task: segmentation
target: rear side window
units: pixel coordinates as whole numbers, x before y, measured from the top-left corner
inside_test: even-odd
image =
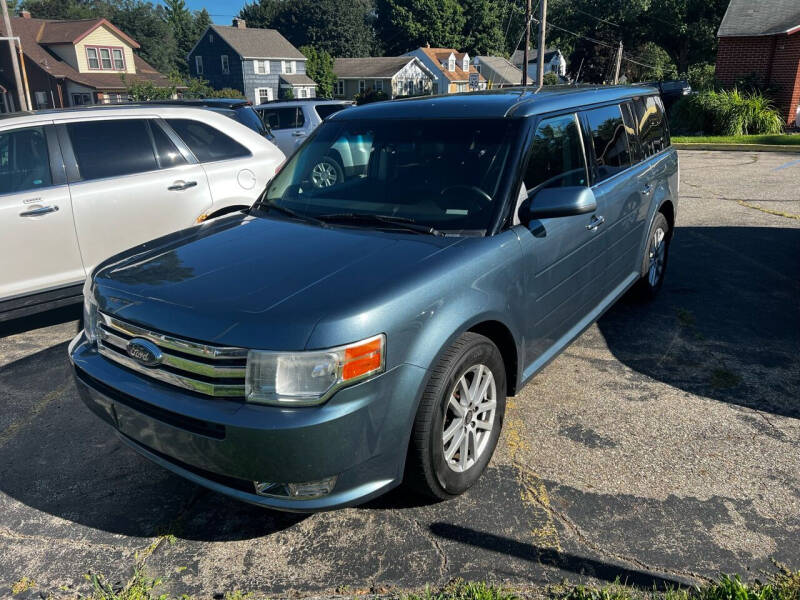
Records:
[[[258,114],[251,106],[246,106],[240,108],[235,111],[235,118],[241,123],[262,135],[266,134],[266,128]]]
[[[619,104],[586,111],[586,114],[594,151],[594,167],[597,178],[596,182],[602,181],[630,166],[630,156],[627,136],[623,122]]]
[[[645,157],[652,156],[669,146],[669,140],[663,106],[660,99],[654,95],[646,97],[634,99],[634,110],[638,125],[639,134]]]
[[[160,168],[169,168],[186,164],[186,160],[172,141],[163,130],[161,127],[154,123],[149,123]]]
[[[48,187],[52,184],[46,136],[43,127],[30,127],[0,133],[0,195],[9,194]]]
[[[102,120],[71,123],[66,125],[82,180],[88,180],[121,176],[157,170],[158,164],[147,121],[140,119],[122,119],[118,120]]]
[[[315,107],[315,110],[320,118],[320,119],[324,120],[328,116],[336,112],[340,111],[350,106],[346,104],[320,104]]]
[[[644,157],[638,134],[636,122],[631,104],[626,102],[621,105],[623,122],[628,138],[632,164],[636,164],[642,161]]]
[[[585,161],[582,143],[577,119],[574,113],[543,120],[538,126],[531,147],[530,157],[524,178],[524,183],[527,191],[537,188],[579,186],[587,186]]]
[[[301,107],[284,107],[282,108],[266,109],[262,110],[261,115],[265,123],[273,130],[296,128],[302,127],[305,121]]]
[[[200,162],[210,162],[237,158],[251,155],[248,149],[217,129],[202,122],[188,119],[168,119],[166,121],[185,142]]]

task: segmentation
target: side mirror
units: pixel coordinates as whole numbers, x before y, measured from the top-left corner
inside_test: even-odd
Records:
[[[569,187],[545,188],[534,193],[521,203],[518,209],[518,216],[521,223],[527,226],[531,221],[544,218],[554,218],[591,213],[597,209],[596,199],[591,189],[583,186]]]

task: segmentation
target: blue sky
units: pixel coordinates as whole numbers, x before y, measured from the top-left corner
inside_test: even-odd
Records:
[[[187,7],[192,11],[206,8],[210,14],[214,22],[218,24],[229,25],[232,19],[239,11],[241,7],[245,4],[245,0],[186,0]]]

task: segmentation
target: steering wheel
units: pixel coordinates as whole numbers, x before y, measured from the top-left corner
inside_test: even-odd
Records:
[[[491,196],[478,186],[462,184],[458,184],[443,189],[440,196],[444,196],[450,192],[461,190],[468,191],[473,193],[471,199],[474,200],[478,210],[480,211],[490,206],[494,202]]]

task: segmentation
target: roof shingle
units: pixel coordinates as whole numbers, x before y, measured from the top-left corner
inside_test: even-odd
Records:
[[[749,36],[761,36],[781,34],[800,28],[800,2],[796,0],[764,0],[757,2],[750,0],[731,0],[721,23],[718,33],[718,37]]]
[[[461,61],[456,60],[456,66],[455,71],[450,71],[446,68],[441,67],[441,63],[446,63],[451,53],[457,56],[460,54],[457,50],[448,48],[433,48],[423,47],[421,49],[437,66],[442,74],[449,80],[455,82],[468,82],[470,73],[474,73],[478,74],[479,81],[485,81],[484,77],[480,75],[475,67],[470,64],[468,72],[461,69]]]
[[[223,39],[243,58],[305,59],[304,55],[276,30],[272,29],[248,28],[243,28],[228,26],[212,25],[211,28]]]
[[[347,78],[391,78],[408,64],[416,59],[415,58],[406,56],[407,57],[381,57],[359,58],[336,58],[334,66],[334,71],[337,77],[342,79]]]

